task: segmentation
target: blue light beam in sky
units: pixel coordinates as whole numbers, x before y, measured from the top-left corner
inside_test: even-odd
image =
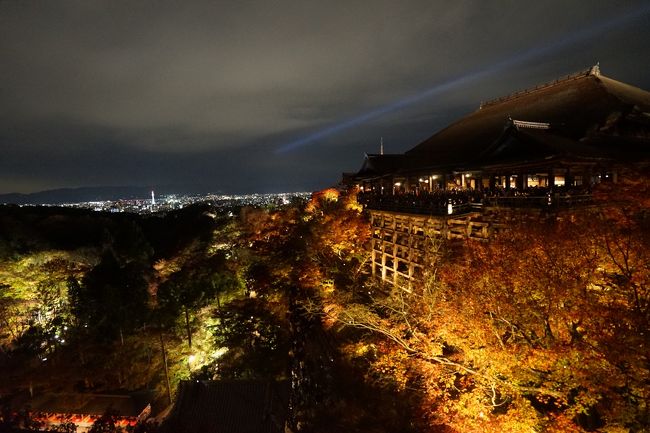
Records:
[[[308,135],[285,144],[275,149],[274,153],[284,153],[306,145],[320,139],[327,137],[387,114],[415,104],[430,97],[443,94],[468,83],[476,81],[530,60],[554,53],[568,47],[593,38],[608,31],[625,26],[637,20],[650,13],[650,3],[632,10],[608,20],[599,22],[589,27],[577,31],[556,39],[549,43],[541,44],[522,52],[516,54],[511,57],[461,76],[436,85],[417,94],[406,97],[330,126],[326,127]]]

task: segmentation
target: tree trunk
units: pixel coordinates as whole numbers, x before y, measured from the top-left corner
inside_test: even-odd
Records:
[[[220,292],[216,291],[217,313],[217,315],[219,319],[219,325],[221,329],[225,336],[225,334],[226,330],[223,321],[222,309],[221,306],[219,293]]]
[[[170,385],[168,367],[167,363],[167,359],[164,342],[163,337],[162,328],[159,334],[162,352],[165,377],[166,383],[166,387],[169,404],[172,404],[171,388]]]
[[[184,306],[185,322],[189,348],[191,349],[192,347],[192,337],[189,319],[189,315],[187,306]]]

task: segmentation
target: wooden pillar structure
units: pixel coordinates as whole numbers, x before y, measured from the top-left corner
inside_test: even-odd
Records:
[[[450,239],[466,239],[487,240],[490,233],[489,223],[477,221],[478,213],[465,216],[461,218],[454,218],[443,216],[433,216],[410,214],[376,210],[370,210],[373,238],[371,243],[372,247],[372,256],[373,275],[380,277],[382,281],[396,288],[410,290],[419,275],[422,275],[423,259],[426,254],[427,239],[434,237],[444,237]]]

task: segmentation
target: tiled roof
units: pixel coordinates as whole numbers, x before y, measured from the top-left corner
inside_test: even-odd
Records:
[[[380,177],[386,174],[393,172],[399,168],[404,159],[404,155],[400,154],[366,154],[363,164],[357,175],[365,178]]]
[[[650,92],[616,81],[592,71],[571,76],[567,78],[485,104],[481,108],[443,129],[405,153],[401,167],[401,171],[416,171],[422,168],[447,167],[473,165],[480,163],[480,157],[501,135],[509,119],[527,122],[547,123],[555,127],[554,135],[570,140],[577,141],[592,135],[603,128],[612,119],[623,121],[628,116],[637,116],[650,112]]]
[[[283,433],[288,411],[289,384],[285,381],[281,382],[254,380],[233,380],[231,381],[185,381],[180,384],[178,399],[172,412],[164,425],[165,432],[175,433]]]
[[[576,140],[569,139],[555,133],[552,129],[519,128],[514,125],[507,128],[499,138],[480,155],[481,166],[517,161],[522,163],[562,157],[596,159],[605,157],[604,153],[593,147]]]

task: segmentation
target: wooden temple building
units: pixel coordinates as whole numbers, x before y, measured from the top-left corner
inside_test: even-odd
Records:
[[[512,215],[513,211],[547,214],[590,204],[592,186],[602,182],[615,182],[627,168],[650,166],[650,92],[632,86],[601,75],[599,66],[504,97],[483,103],[477,110],[446,127],[403,154],[366,154],[362,167],[357,173],[344,175],[345,182],[358,186],[358,197],[370,214],[374,232],[372,251],[372,272],[397,286],[408,287],[419,276],[427,237],[465,238],[486,239],[506,222],[505,214]]]

